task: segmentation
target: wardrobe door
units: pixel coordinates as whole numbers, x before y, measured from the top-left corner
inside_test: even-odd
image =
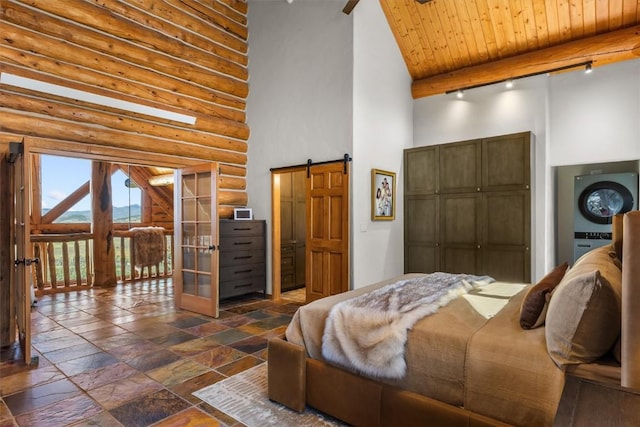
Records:
[[[481,195],[476,193],[464,193],[462,194],[451,194],[441,195],[440,239],[441,243],[441,263],[442,271],[453,273],[479,274],[481,265],[480,226]]]
[[[481,246],[482,250],[482,273],[493,277],[497,280],[524,283],[530,283],[530,192],[526,190],[519,191],[485,192],[482,196],[482,222],[481,227],[483,234]]]
[[[416,272],[429,273],[439,270],[440,259],[438,230],[439,226],[439,199],[437,195],[438,189],[438,146],[429,146],[405,150],[404,155],[405,166],[404,183],[404,201],[405,205],[404,216],[405,223],[404,232],[404,269],[405,273]]]
[[[431,273],[439,270],[439,239],[438,232],[439,210],[439,197],[434,195],[405,197],[405,269],[405,273]]]
[[[481,175],[481,144],[479,140],[474,140],[440,145],[439,151],[439,194],[450,193],[474,192],[480,191]]]
[[[434,194],[438,192],[438,146],[429,146],[405,150],[404,161],[405,159],[405,176],[404,187],[405,195],[421,195]]]
[[[528,190],[530,183],[530,144],[531,134],[527,132],[518,134],[482,139],[482,191]]]

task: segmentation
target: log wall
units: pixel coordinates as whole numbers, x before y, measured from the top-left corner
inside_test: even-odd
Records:
[[[245,206],[247,201],[245,180],[249,131],[245,118],[246,98],[248,94],[247,0],[0,0],[0,71],[12,74],[196,117],[196,123],[192,125],[0,84],[0,147],[9,141],[29,140],[33,152],[74,155],[97,159],[173,167],[187,166],[207,161],[217,161],[220,165],[220,216],[228,216],[234,206]]]

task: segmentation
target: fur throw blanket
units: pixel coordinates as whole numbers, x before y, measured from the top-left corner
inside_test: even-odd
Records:
[[[424,276],[398,281],[357,297],[336,304],[330,311],[326,321],[322,342],[322,355],[328,361],[370,376],[397,379],[402,378],[406,371],[404,352],[408,332],[418,320],[437,311],[459,296],[475,288],[480,284],[492,282],[492,278],[461,274],[433,273]]]
[[[156,265],[163,261],[164,257],[164,246],[165,240],[163,227],[134,227],[129,230],[133,241],[133,255],[136,266],[141,267]]]

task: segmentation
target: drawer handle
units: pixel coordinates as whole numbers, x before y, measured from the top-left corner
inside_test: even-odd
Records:
[[[234,242],[234,245],[249,245],[253,242]]]
[[[248,287],[252,286],[252,283],[246,283],[248,284],[236,285],[235,284],[234,288],[239,288]]]
[[[247,270],[243,270],[235,271],[234,274],[237,274],[248,273],[252,271],[252,269],[245,269]]]
[[[234,228],[234,231],[249,231],[252,229],[250,228]]]
[[[247,255],[249,256],[235,256],[234,258],[235,260],[242,259],[248,259],[252,258],[252,255]]]

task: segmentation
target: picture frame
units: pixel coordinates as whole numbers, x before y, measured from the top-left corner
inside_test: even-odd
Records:
[[[396,173],[378,169],[372,169],[371,174],[371,215],[372,221],[391,220],[395,220],[395,201]]]

